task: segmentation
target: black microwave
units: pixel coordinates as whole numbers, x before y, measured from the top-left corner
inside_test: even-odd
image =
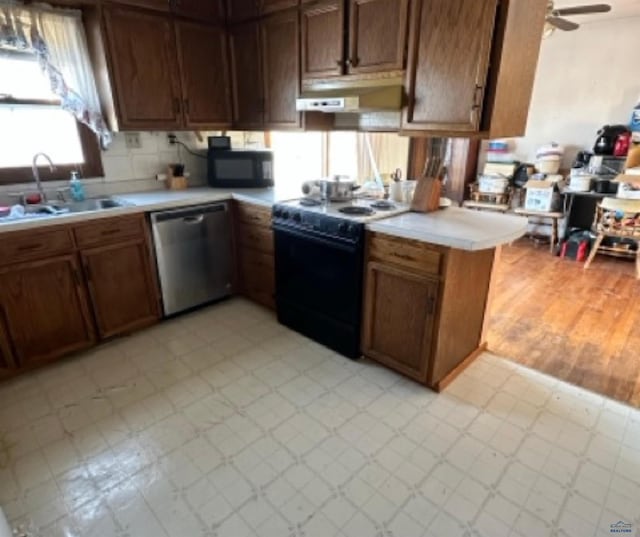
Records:
[[[270,187],[274,186],[273,171],[273,152],[268,150],[241,150],[209,148],[208,153],[208,182],[211,187],[232,188],[259,188]]]

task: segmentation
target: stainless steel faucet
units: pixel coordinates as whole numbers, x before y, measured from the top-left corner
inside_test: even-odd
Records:
[[[41,203],[46,202],[46,196],[44,190],[42,186],[38,168],[37,163],[39,157],[42,157],[48,161],[50,170],[51,172],[55,171],[55,167],[50,157],[44,153],[41,152],[34,155],[32,163],[32,170],[33,176],[37,186],[37,189],[41,197]]]

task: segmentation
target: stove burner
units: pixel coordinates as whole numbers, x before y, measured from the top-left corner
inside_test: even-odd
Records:
[[[319,206],[323,203],[321,201],[316,199],[310,198],[304,198],[299,201],[300,206],[310,207],[314,207]]]
[[[375,213],[375,211],[369,207],[355,206],[348,206],[339,209],[339,212],[344,214],[356,216],[367,216],[371,215]]]
[[[372,208],[380,210],[393,210],[397,207],[394,204],[388,201],[381,200],[373,203],[369,206]]]

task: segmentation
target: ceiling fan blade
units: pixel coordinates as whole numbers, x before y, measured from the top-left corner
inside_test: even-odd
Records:
[[[557,28],[564,31],[572,31],[576,30],[581,26],[578,24],[562,18],[553,16],[549,16],[546,20],[548,23]]]
[[[580,15],[602,13],[606,13],[611,11],[611,6],[607,4],[595,4],[591,5],[588,5],[554,9],[552,13],[555,16],[561,16],[559,17],[567,16]]]

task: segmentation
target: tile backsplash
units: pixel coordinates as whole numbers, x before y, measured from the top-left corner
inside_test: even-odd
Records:
[[[126,148],[125,133],[114,133],[113,144],[102,153],[104,177],[83,179],[88,196],[97,196],[140,191],[155,190],[164,188],[164,183],[155,179],[156,174],[166,173],[168,163],[183,162],[190,174],[189,186],[206,185],[206,158],[207,136],[219,133],[202,133],[203,140],[199,141],[195,134],[191,132],[175,133],[180,141],[200,157],[190,154],[185,148],[178,145],[169,145],[167,132],[140,132],[141,147],[134,149]],[[233,148],[264,146],[264,133],[233,132],[228,134],[232,137]],[[0,204],[9,204],[15,202],[15,198],[9,194],[14,193],[35,190],[35,183],[29,183],[0,186]],[[67,185],[68,180],[43,183],[45,190],[52,192]]]

